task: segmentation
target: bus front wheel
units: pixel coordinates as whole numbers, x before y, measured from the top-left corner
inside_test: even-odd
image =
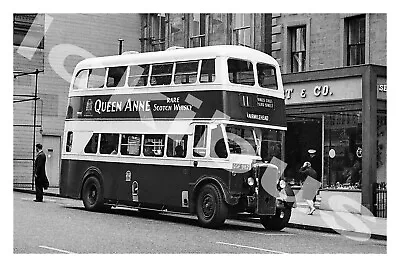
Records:
[[[260,219],[261,224],[265,227],[264,228],[268,230],[279,231],[286,227],[288,224],[291,214],[291,208],[286,208],[282,209],[278,209],[276,210],[276,214],[272,216],[262,216]]]
[[[87,210],[94,211],[98,211],[103,209],[104,205],[103,193],[102,190],[101,185],[99,181],[96,177],[91,176],[85,181],[82,192],[82,198],[84,205]]]
[[[227,217],[228,213],[228,209],[227,205],[224,201],[223,196],[219,189],[213,184],[207,184],[201,188],[197,198],[196,209],[198,219],[201,226],[209,228],[216,228],[222,225]]]

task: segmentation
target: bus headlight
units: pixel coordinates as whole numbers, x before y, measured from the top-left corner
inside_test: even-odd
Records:
[[[286,187],[286,182],[284,180],[280,180],[279,182],[279,186],[282,190],[283,189]]]
[[[250,177],[247,179],[247,182],[249,186],[253,186],[254,184],[254,178]]]

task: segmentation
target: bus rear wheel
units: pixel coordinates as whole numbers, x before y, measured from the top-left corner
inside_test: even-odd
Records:
[[[268,230],[279,231],[286,227],[288,224],[291,214],[291,208],[285,208],[283,209],[278,209],[276,210],[276,214],[272,216],[264,216],[260,217],[260,221],[264,228]]]
[[[227,217],[228,213],[228,209],[227,205],[224,201],[223,196],[219,189],[213,184],[207,184],[201,188],[197,198],[196,206],[196,210],[198,219],[201,226],[208,228],[216,228],[222,225]]]
[[[87,210],[94,211],[99,211],[103,209],[104,208],[104,204],[103,193],[100,182],[99,181],[96,177],[91,176],[85,181],[82,192],[82,198],[84,205]]]

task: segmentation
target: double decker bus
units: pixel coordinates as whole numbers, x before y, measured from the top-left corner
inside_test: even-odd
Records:
[[[288,187],[279,177],[279,168],[272,162],[273,158],[283,160],[283,143],[286,126],[283,88],[279,66],[275,60],[267,54],[246,47],[223,45],[194,48],[169,49],[165,51],[142,53],[133,52],[121,55],[86,59],[76,65],[70,87],[63,142],[60,184],[60,194],[72,198],[82,199],[86,210],[98,210],[121,206],[135,207],[141,211],[166,211],[196,214],[201,226],[212,228],[220,227],[230,214],[246,213],[258,217],[265,228],[279,230],[287,226],[291,213],[292,203],[285,201],[285,192]]]

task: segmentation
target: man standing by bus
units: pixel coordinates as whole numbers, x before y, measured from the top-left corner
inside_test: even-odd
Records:
[[[37,144],[36,146],[36,150],[37,154],[35,161],[35,183],[36,197],[35,202],[42,202],[43,200],[43,189],[47,189],[49,185],[49,183],[46,175],[45,166],[46,160],[46,156],[42,149],[43,148],[41,144]]]

